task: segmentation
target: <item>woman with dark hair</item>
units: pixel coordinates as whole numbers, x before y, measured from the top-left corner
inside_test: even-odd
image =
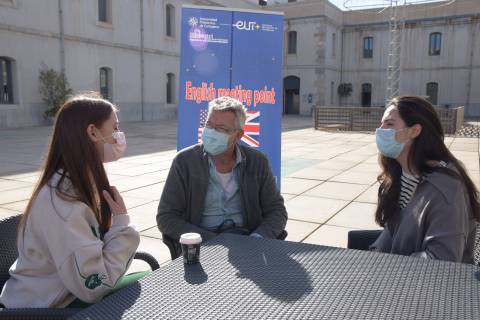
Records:
[[[400,96],[391,101],[383,116],[381,126],[376,131],[376,141],[380,154],[380,163],[382,171],[378,178],[380,185],[378,195],[378,205],[375,215],[376,222],[385,229],[370,248],[378,251],[434,259],[472,263],[476,221],[480,221],[480,209],[478,191],[460,161],[453,156],[444,143],[444,133],[436,111],[429,102],[422,98],[413,96]]]
[[[70,305],[83,306],[87,303],[94,303],[113,290],[120,282],[134,255],[139,243],[139,233],[129,225],[129,217],[123,200],[116,188],[110,186],[103,163],[119,159],[126,147],[125,137],[118,127],[117,109],[108,101],[93,96],[77,96],[66,102],[58,112],[46,160],[39,180],[20,223],[18,231],[18,258],[10,269],[10,278],[4,286],[0,298],[1,303],[7,307],[65,307]]]

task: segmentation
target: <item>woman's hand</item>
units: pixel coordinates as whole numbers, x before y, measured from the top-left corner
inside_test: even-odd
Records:
[[[113,197],[105,190],[103,190],[103,195],[109,206],[112,214],[115,216],[116,215],[123,214],[127,214],[127,210],[122,197],[121,196],[118,190],[113,186],[111,186],[111,193]]]

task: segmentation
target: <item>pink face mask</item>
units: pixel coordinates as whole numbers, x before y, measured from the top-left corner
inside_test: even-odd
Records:
[[[111,135],[116,141],[116,143],[112,144],[108,142],[103,137],[104,145],[104,154],[103,161],[104,163],[116,161],[122,157],[126,149],[126,140],[125,135],[124,133],[120,131],[116,131]]]

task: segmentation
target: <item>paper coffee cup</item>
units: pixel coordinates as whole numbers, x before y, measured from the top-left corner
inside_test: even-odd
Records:
[[[199,262],[200,250],[200,245],[202,241],[201,235],[197,233],[186,233],[182,234],[179,241],[181,245],[183,258],[185,264],[194,264]]]

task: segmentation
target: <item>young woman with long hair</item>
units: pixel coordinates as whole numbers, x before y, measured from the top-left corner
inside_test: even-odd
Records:
[[[380,155],[380,163],[382,171],[378,178],[380,185],[378,195],[378,205],[375,215],[376,222],[384,228],[379,238],[371,245],[370,249],[398,254],[427,258],[471,263],[473,259],[473,250],[476,221],[480,221],[480,208],[478,191],[460,161],[455,158],[444,143],[444,133],[438,116],[432,105],[425,99],[414,96],[400,96],[391,101],[383,116],[381,127],[376,130],[376,140]]]
[[[7,307],[65,307],[76,301],[94,303],[112,291],[121,280],[131,261],[139,244],[139,233],[130,226],[126,208],[122,198],[115,187],[110,186],[103,163],[116,160],[122,155],[126,147],[125,135],[119,131],[115,106],[106,100],[93,96],[75,96],[65,103],[58,112],[46,160],[39,180],[20,223],[18,231],[18,258],[10,269],[10,278],[5,284],[0,297],[1,303]]]

